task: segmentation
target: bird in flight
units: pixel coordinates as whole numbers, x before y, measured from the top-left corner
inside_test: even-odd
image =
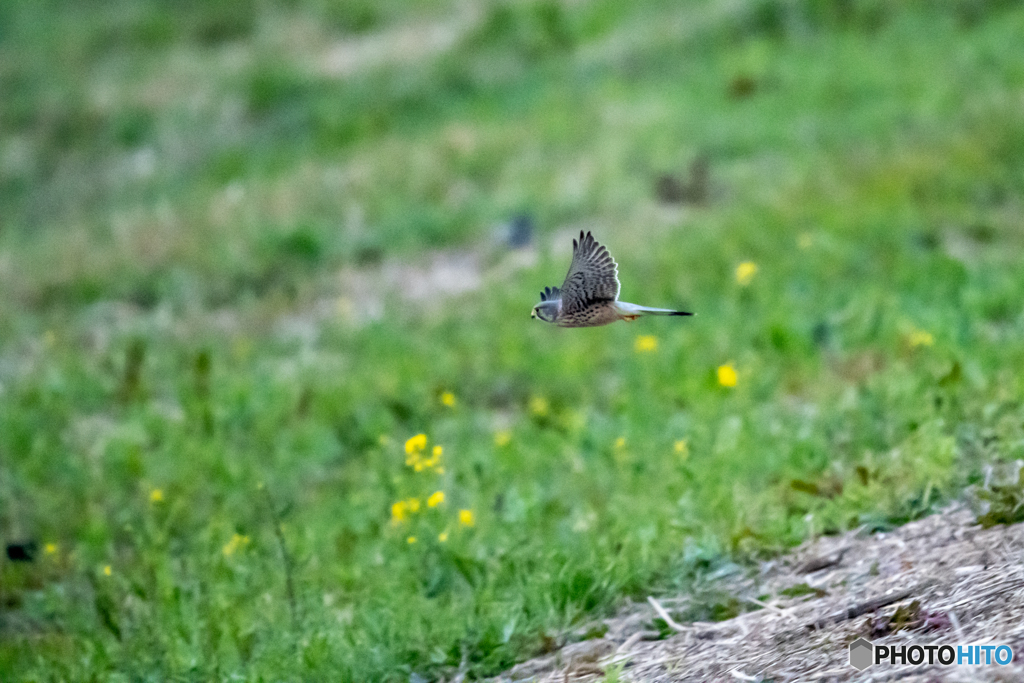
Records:
[[[693,313],[668,309],[646,307],[618,300],[620,285],[617,275],[617,265],[605,247],[598,243],[589,232],[585,234],[581,231],[579,240],[573,239],[573,258],[567,275],[562,287],[546,287],[540,295],[541,301],[532,310],[531,317],[563,327],[589,327],[605,325],[620,320],[632,321],[643,315],[691,316]]]

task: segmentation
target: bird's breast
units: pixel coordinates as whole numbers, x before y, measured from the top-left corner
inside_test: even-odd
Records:
[[[568,327],[589,327],[606,325],[616,321],[621,317],[612,303],[604,301],[586,306],[579,310],[562,315],[558,321],[561,326]]]

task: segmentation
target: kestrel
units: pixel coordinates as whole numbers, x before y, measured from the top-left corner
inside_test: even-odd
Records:
[[[562,287],[546,287],[540,295],[541,301],[532,310],[531,317],[563,327],[588,327],[605,325],[620,320],[632,321],[645,314],[656,315],[689,316],[694,314],[688,312],[646,307],[618,300],[620,285],[617,275],[617,265],[605,247],[599,244],[588,231],[585,235],[581,230],[579,241],[573,240],[574,253],[570,268]]]

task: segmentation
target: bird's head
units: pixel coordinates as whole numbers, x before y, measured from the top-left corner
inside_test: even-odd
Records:
[[[549,323],[554,322],[558,312],[559,301],[543,301],[534,306],[531,314],[531,318],[538,319]]]

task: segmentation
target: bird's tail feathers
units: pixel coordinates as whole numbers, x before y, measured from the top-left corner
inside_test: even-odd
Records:
[[[692,316],[695,314],[690,312],[642,306],[625,302],[617,302],[620,309],[623,314],[630,315],[644,314],[649,315],[674,316]]]

